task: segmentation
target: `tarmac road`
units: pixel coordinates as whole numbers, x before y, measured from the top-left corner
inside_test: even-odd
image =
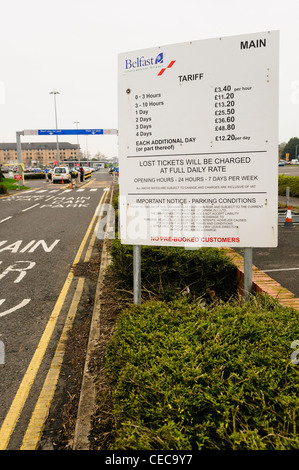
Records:
[[[289,176],[299,176],[299,165],[286,165],[284,166],[278,167],[278,173],[281,174]]]
[[[36,404],[63,328],[67,322],[70,305],[74,316],[83,288],[72,275],[70,269],[74,262],[78,262],[91,255],[96,240],[93,236],[100,205],[104,203],[112,180],[110,174],[97,172],[80,188],[71,189],[66,185],[46,183],[41,179],[37,189],[21,192],[15,192],[14,196],[0,199],[0,343],[2,355],[0,357],[0,450],[14,450],[25,448],[23,439]]]
[[[287,228],[283,226],[278,227],[278,248],[253,248],[253,264],[272,278],[295,295],[295,297],[299,297],[299,227],[298,225],[291,228]],[[242,250],[237,250],[241,253],[242,253]]]
[[[253,264],[290,291],[297,297],[299,297],[299,224],[297,226],[298,218],[297,214],[299,207],[299,199],[290,197],[290,201],[292,212],[292,217],[294,224],[293,228],[285,227],[283,224],[278,227],[278,248],[253,248]],[[279,167],[279,174],[291,176],[299,176],[299,165],[286,165],[283,167]],[[279,196],[279,202],[286,204],[286,198]],[[283,215],[280,217],[283,219]]]

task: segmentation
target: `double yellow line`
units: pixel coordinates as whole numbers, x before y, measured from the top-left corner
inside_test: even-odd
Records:
[[[58,345],[49,370],[24,437],[22,445],[20,450],[34,450],[37,448],[55,391],[63,360],[68,333],[72,326],[80,299],[83,291],[84,283],[84,278],[79,278],[77,285]],[[19,419],[45,354],[68,292],[74,277],[73,273],[70,272],[61,291],[50,317],[39,343],[12,403],[10,408],[0,429],[0,450],[6,450],[13,432]],[[98,206],[83,239],[75,258],[73,265],[77,265],[80,260],[95,221],[98,216],[100,207],[106,200],[109,191],[104,191]],[[93,232],[85,257],[84,262],[90,259],[95,240],[95,234]]]

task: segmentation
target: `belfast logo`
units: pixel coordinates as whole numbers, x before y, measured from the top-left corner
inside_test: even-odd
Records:
[[[161,65],[163,64],[164,56],[163,52],[154,57],[148,57],[142,56],[132,59],[127,59],[125,62],[125,69],[128,70],[134,70],[152,66],[157,65]]]
[[[173,60],[166,66],[168,67],[162,68],[158,74],[158,76],[160,76],[165,72],[167,68],[171,68],[173,66],[176,61],[174,60]]]

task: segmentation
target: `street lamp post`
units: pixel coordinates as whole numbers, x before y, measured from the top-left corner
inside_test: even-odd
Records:
[[[79,136],[77,133],[77,156],[79,161],[80,161],[79,154],[79,147],[80,149],[79,144]],[[74,123],[76,124],[77,131],[78,129],[78,127],[79,121],[75,121]]]
[[[57,122],[57,117],[56,100],[56,94],[60,94],[59,92],[55,90],[55,87],[54,90],[48,94],[52,94],[54,95],[54,99],[55,115],[56,130],[58,129]],[[60,165],[60,156],[59,147],[58,134],[56,135],[57,145],[57,157],[58,165]]]

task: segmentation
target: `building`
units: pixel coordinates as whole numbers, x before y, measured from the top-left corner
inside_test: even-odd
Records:
[[[25,167],[40,167],[53,166],[55,161],[57,161],[57,142],[45,142],[43,143],[21,143],[22,161]],[[18,163],[17,148],[17,143],[0,143],[0,164],[11,164]],[[67,160],[73,160],[78,158],[78,144],[71,144],[67,142],[59,142],[59,148],[60,162]]]

